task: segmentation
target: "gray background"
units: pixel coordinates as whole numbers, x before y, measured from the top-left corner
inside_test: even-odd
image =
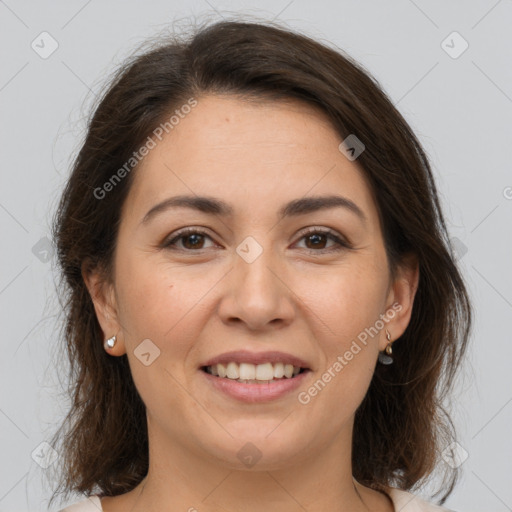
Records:
[[[43,443],[51,438],[66,410],[64,355],[57,344],[60,323],[54,285],[56,261],[47,239],[51,216],[74,154],[82,139],[87,110],[108,74],[139,42],[164,30],[173,20],[194,16],[215,19],[238,13],[279,20],[314,37],[340,47],[362,63],[377,78],[418,135],[430,157],[436,175],[449,228],[477,312],[469,358],[451,404],[459,434],[454,458],[446,463],[462,463],[463,478],[446,505],[460,512],[512,511],[512,397],[510,320],[512,309],[512,239],[512,176],[510,164],[512,97],[512,0],[456,1],[397,0],[382,2],[281,0],[250,2],[217,0],[132,2],[88,0],[32,1],[0,0],[0,110],[1,114],[0,217],[2,248],[0,255],[0,311],[2,328],[0,370],[0,512],[45,510],[51,491],[39,461],[51,462],[52,451]],[[57,50],[47,57],[52,41],[45,31],[59,44]]]

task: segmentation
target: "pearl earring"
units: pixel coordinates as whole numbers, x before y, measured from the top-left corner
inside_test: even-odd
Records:
[[[385,365],[389,365],[393,363],[392,352],[392,345],[391,336],[387,329],[386,330],[386,337],[389,343],[387,345],[384,351],[380,352],[379,353],[378,359],[380,363]]]
[[[108,339],[104,342],[104,346],[105,350],[107,350],[113,348],[115,344],[117,339],[116,335],[115,335]]]

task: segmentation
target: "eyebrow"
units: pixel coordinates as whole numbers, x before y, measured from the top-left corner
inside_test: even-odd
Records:
[[[326,196],[315,196],[302,198],[290,201],[280,208],[278,215],[280,219],[307,214],[327,209],[338,207],[344,208],[355,214],[363,223],[367,223],[367,217],[359,206],[351,200],[343,196],[337,195],[328,195]],[[170,209],[183,207],[196,210],[207,214],[218,215],[225,217],[232,216],[234,212],[233,207],[221,200],[212,197],[181,195],[169,198],[157,204],[150,209],[142,219],[141,224],[147,224],[153,217]]]

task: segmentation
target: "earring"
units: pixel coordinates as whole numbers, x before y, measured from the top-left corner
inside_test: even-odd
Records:
[[[392,353],[392,345],[391,336],[387,329],[386,330],[386,337],[389,343],[388,344],[383,352],[379,352],[379,354],[378,359],[380,363],[385,365],[389,365],[393,363],[393,358],[391,357]]]
[[[108,339],[104,342],[104,346],[105,350],[107,350],[113,348],[115,344],[117,339],[116,335],[115,335]]]

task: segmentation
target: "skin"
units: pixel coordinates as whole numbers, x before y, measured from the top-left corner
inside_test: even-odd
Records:
[[[389,496],[358,484],[352,477],[351,448],[354,414],[366,394],[379,354],[388,344],[383,328],[368,343],[306,406],[297,400],[297,391],[265,404],[242,403],[213,389],[198,368],[207,360],[224,352],[244,348],[252,351],[279,350],[302,357],[313,370],[299,391],[308,389],[348,349],[355,338],[397,302],[402,309],[385,325],[394,341],[408,326],[418,281],[418,262],[407,259],[395,281],[391,281],[376,205],[358,162],[348,160],[338,149],[341,139],[322,112],[300,101],[254,102],[228,96],[198,97],[198,105],[151,151],[139,167],[123,209],[115,256],[115,271],[110,282],[102,281],[99,272],[83,272],[105,339],[117,333],[117,344],[108,352],[113,357],[127,354],[134,381],[147,408],[150,466],[147,478],[130,493],[101,499],[104,512],[135,510],[156,511],[279,511],[394,511]],[[290,199],[335,194],[346,196],[359,206],[368,220],[364,223],[348,209],[338,207],[278,220],[277,210]],[[224,200],[233,207],[233,215],[226,218],[185,208],[170,209],[141,224],[146,212],[165,199],[180,194],[205,195]],[[353,244],[352,249],[328,250],[337,245],[327,237],[316,242],[304,234],[304,227],[330,228]],[[256,260],[248,264],[235,250],[247,236],[252,236],[264,250]],[[180,238],[173,249],[161,247],[180,227],[201,227],[209,235],[198,239]],[[146,367],[133,352],[147,338],[160,350],[160,355]],[[249,441],[261,451],[261,459],[249,469],[236,454]]]

